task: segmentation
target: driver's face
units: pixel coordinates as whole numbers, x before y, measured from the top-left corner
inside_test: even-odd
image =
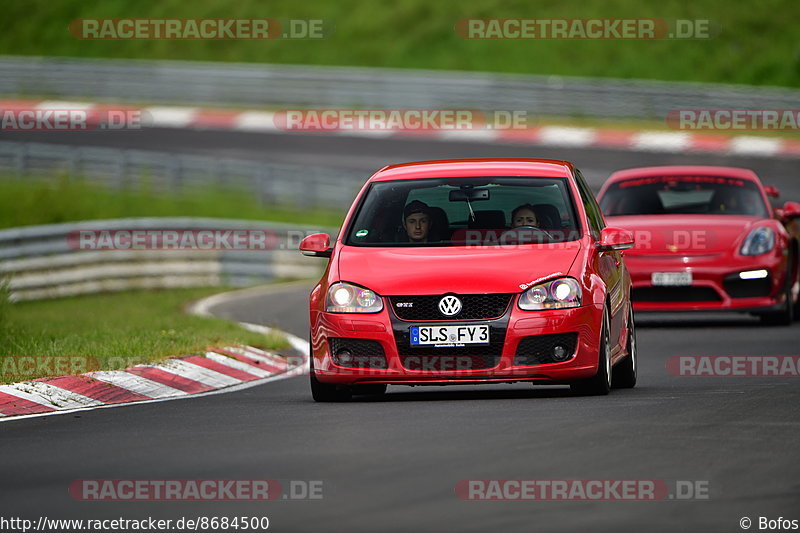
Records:
[[[529,226],[537,226],[537,221],[535,213],[529,209],[521,209],[516,213],[512,222],[512,227]]]
[[[421,213],[416,213],[408,216],[405,220],[405,229],[411,241],[422,242],[426,241],[428,236],[430,221],[428,215]]]

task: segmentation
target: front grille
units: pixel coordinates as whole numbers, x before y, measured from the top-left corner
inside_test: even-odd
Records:
[[[439,310],[438,305],[443,295],[392,296],[388,298],[395,315],[402,320],[409,321],[452,320],[483,320],[497,318],[503,315],[512,298],[513,294],[496,293],[498,294],[475,294],[455,295],[462,301],[462,310],[454,316],[443,315]],[[398,307],[398,304],[411,304],[410,307]]]
[[[633,302],[716,302],[721,301],[720,295],[712,287],[702,287],[688,286],[686,287],[645,287],[633,288],[631,291],[631,298]]]
[[[397,348],[401,363],[406,368],[412,370],[428,370],[439,371],[462,370],[473,370],[493,368],[499,364],[505,339],[505,325],[500,326],[490,325],[490,343],[486,345],[466,345],[462,347],[411,347],[408,328],[394,330]]]
[[[386,368],[387,364],[384,350],[380,343],[374,340],[351,338],[340,338],[330,337],[328,340],[331,356],[335,364],[339,366],[354,368]],[[345,351],[350,353],[341,353]]]
[[[726,277],[723,282],[723,286],[726,292],[733,298],[761,297],[765,297],[769,296],[772,286],[772,281],[770,277],[758,279],[750,279],[746,280],[740,279],[738,273]]]
[[[577,344],[578,333],[565,333],[561,334],[535,335],[523,338],[518,345],[515,356],[514,365],[519,366],[544,364],[562,362],[569,359],[574,355]],[[554,359],[553,354],[555,346],[562,346],[565,350],[565,357],[560,360]]]

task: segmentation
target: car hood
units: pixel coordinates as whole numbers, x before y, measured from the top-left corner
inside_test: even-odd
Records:
[[[712,254],[721,253],[729,250],[763,218],[757,217],[733,215],[656,215],[648,216],[625,216],[605,217],[608,225],[623,228],[633,232],[635,241],[634,248],[625,253],[632,255],[685,254]]]
[[[533,283],[568,273],[581,247],[580,240],[565,243],[511,247],[409,247],[381,248],[345,246],[341,248],[338,259],[339,279],[357,284],[373,290],[382,295],[401,295],[459,293],[508,293],[519,292]]]

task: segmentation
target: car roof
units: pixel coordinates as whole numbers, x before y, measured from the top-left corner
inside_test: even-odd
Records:
[[[738,178],[760,183],[756,173],[749,169],[735,167],[715,166],[693,165],[665,165],[663,166],[639,167],[616,171],[611,175],[607,181],[609,183],[635,178],[646,177],[670,175],[679,176],[689,175],[720,176]]]
[[[447,177],[459,177],[514,176],[521,175],[535,177],[572,177],[574,166],[568,161],[544,159],[509,158],[486,158],[482,159],[459,159],[420,161],[386,166],[371,177],[369,182]]]

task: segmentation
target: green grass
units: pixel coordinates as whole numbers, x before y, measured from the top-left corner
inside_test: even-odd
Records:
[[[0,54],[196,60],[417,68],[720,82],[800,87],[800,41],[797,29],[800,5],[796,0],[763,0],[757,3],[722,0],[663,0],[656,2],[641,0],[454,0],[344,0],[333,2],[325,0],[240,0],[234,1],[206,0],[107,0],[98,3],[79,0],[14,0],[4,3],[0,29]],[[335,33],[325,40],[223,41],[130,40],[124,41],[75,40],[68,32],[68,23],[77,18],[132,18],[303,18],[326,19],[335,25]],[[454,25],[461,18],[624,18],[711,19],[719,32],[710,40],[602,41],[554,40],[463,40],[455,34]]]
[[[306,210],[285,206],[265,206],[250,194],[227,189],[213,188],[172,192],[155,191],[146,185],[118,190],[111,189],[62,176],[49,179],[34,179],[0,175],[0,228],[83,220],[155,216],[179,216],[214,217],[294,223],[309,226],[336,227],[340,225],[344,214],[343,210]]]
[[[75,364],[77,371],[125,368],[134,364],[156,361],[167,357],[202,352],[205,348],[244,344],[272,350],[288,347],[286,340],[278,336],[266,336],[246,331],[234,323],[220,319],[187,315],[182,308],[190,301],[219,292],[219,288],[202,288],[155,291],[134,291],[84,296],[45,301],[10,303],[0,296],[0,382],[13,382],[52,374],[57,375],[74,373],[59,371],[59,366]],[[21,356],[32,356],[37,365],[48,357],[63,357],[40,366],[38,372],[19,375],[20,369],[25,369]]]

